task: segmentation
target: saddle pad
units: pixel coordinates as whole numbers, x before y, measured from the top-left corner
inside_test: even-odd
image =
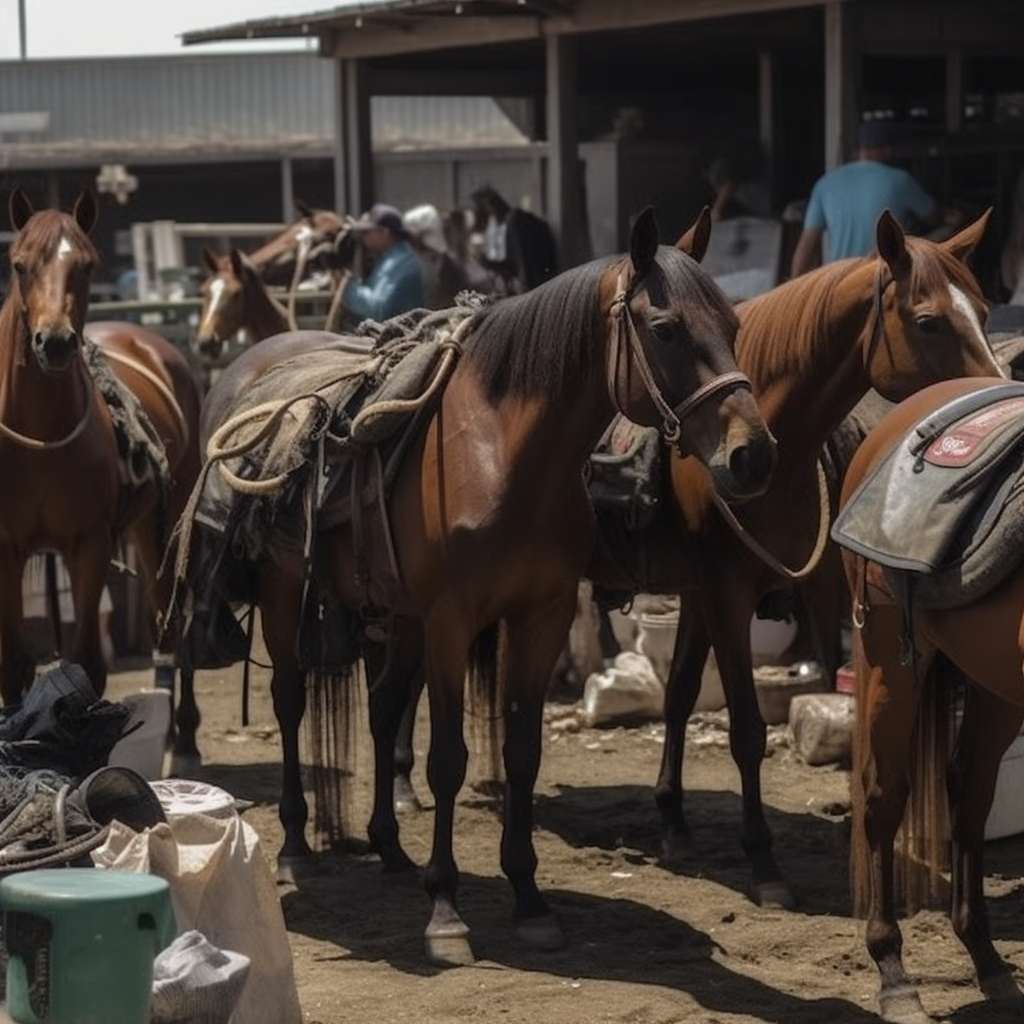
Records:
[[[886,567],[928,575],[941,565],[962,525],[970,518],[977,503],[990,495],[993,477],[1024,446],[1024,383],[1008,382],[962,396],[942,407],[913,428],[861,484],[836,519],[831,534],[836,543]]]

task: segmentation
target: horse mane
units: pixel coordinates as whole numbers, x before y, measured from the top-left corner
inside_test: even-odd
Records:
[[[61,239],[66,238],[82,249],[88,259],[98,261],[100,256],[93,243],[70,214],[54,209],[45,209],[35,212],[27,224],[16,236],[10,248],[12,258],[21,251],[49,262],[55,256]]]
[[[603,348],[595,343],[603,313],[598,304],[599,284],[606,271],[624,261],[622,256],[601,258],[571,269],[521,295],[504,298],[475,314],[464,357],[483,381],[489,402],[512,398],[565,395],[592,372],[594,361],[603,358]],[[727,299],[694,260],[673,247],[659,246],[654,264],[642,282],[655,305],[676,310],[694,307],[695,300],[718,315],[730,319],[733,314]]]
[[[875,252],[867,256],[835,261],[799,276],[765,293],[736,305],[742,326],[737,342],[737,354],[745,370],[762,390],[774,382],[788,376],[806,374],[822,345],[828,345],[827,327],[833,293],[839,284],[858,269],[882,266],[883,286],[889,279],[889,272]],[[907,236],[906,247],[910,262],[909,293],[915,301],[952,283],[961,288],[973,299],[984,301],[979,285],[967,266],[937,243],[919,237]]]

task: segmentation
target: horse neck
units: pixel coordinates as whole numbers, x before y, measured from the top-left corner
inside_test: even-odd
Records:
[[[247,282],[244,291],[243,324],[252,341],[259,341],[285,331],[289,328],[286,310],[269,292],[262,282]]]
[[[92,386],[85,367],[74,368],[57,375],[45,374],[28,351],[29,331],[20,312],[21,301],[16,280],[0,310],[0,422],[12,429],[43,441],[52,440],[66,435],[81,419],[87,400],[85,385]]]
[[[770,324],[777,319],[768,307],[762,307],[764,316],[748,327],[744,307],[739,307],[741,326],[737,350],[737,364],[751,379],[754,393],[765,420],[779,444],[780,458],[799,458],[816,453],[871,386],[861,360],[865,336],[874,326],[876,263],[870,260],[852,268],[825,295],[824,308],[809,308],[811,303],[803,303],[798,321],[779,345],[777,333],[768,346],[758,351],[758,324]],[[799,279],[764,297],[763,302],[793,301],[784,290],[799,286]],[[827,267],[814,273],[834,272]]]

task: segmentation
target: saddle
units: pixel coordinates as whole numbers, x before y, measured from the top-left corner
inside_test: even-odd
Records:
[[[832,537],[839,544],[882,566],[888,585],[907,608],[911,600],[925,608],[946,608],[970,602],[1000,584],[1024,556],[1024,383],[1007,382],[953,399],[915,426],[859,486],[833,524]]]
[[[445,311],[418,310],[394,321],[360,327],[373,343],[312,351],[277,363],[235,402],[229,422],[214,435],[202,477],[193,521],[202,528],[184,577],[192,596],[191,635],[208,628],[202,617],[229,602],[251,602],[251,565],[264,557],[305,565],[306,580],[300,658],[305,666],[328,661],[346,665],[355,660],[350,616],[327,607],[314,572],[316,536],[328,528],[351,525],[358,582],[364,591],[364,607],[372,608],[371,594],[392,593],[401,586],[389,544],[382,558],[373,538],[390,535],[386,501],[405,452],[425,420],[433,412],[456,361],[475,309],[459,307]],[[321,649],[325,638],[336,638],[340,649],[332,654]]]

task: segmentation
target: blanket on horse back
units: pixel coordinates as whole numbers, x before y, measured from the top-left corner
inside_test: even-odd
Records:
[[[837,543],[882,566],[888,583],[907,608],[911,599],[923,607],[946,608],[974,600],[1001,583],[1024,556],[1024,383],[1008,382],[955,398],[916,425],[860,485],[836,519],[831,532]]]
[[[368,601],[371,582],[388,589],[400,586],[397,564],[378,557],[371,560],[370,529],[388,532],[387,499],[405,451],[434,410],[455,365],[480,297],[465,295],[458,306],[442,311],[417,310],[381,323],[364,321],[355,334],[277,362],[234,400],[227,417],[208,441],[205,463],[182,521],[183,536],[175,578],[189,590],[189,631],[198,663],[205,661],[201,652],[217,648],[219,624],[203,620],[228,603],[253,603],[251,566],[264,556],[302,566],[305,573],[304,617],[311,614],[321,622],[326,612],[312,568],[316,534],[325,528],[351,524],[359,577]],[[351,650],[329,660],[348,663]],[[327,655],[322,651],[308,660],[322,662]]]

